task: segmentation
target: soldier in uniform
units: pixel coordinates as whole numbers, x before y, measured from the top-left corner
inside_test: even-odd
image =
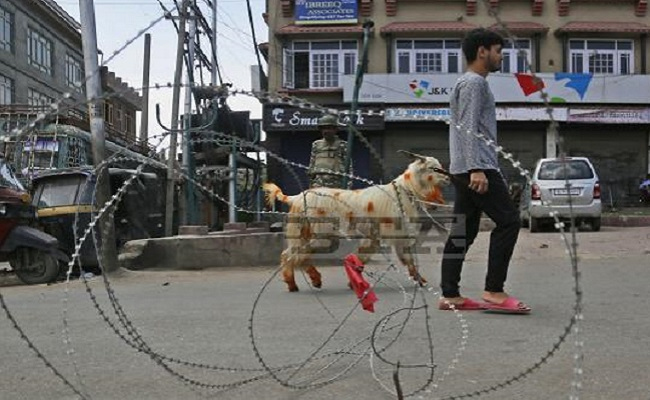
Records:
[[[337,135],[338,129],[338,121],[336,117],[331,115],[325,115],[319,119],[318,124],[319,129],[324,138],[316,140],[312,143],[310,162],[308,172],[310,180],[310,187],[320,187],[343,188],[343,176],[331,173],[344,173],[345,165],[345,161],[347,154],[347,142],[342,140]],[[352,183],[352,179],[348,177],[348,188],[350,188]],[[352,163],[350,160],[349,173],[352,174]]]

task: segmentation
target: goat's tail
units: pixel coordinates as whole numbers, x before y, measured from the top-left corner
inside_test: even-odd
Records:
[[[265,193],[266,202],[270,207],[277,200],[278,200],[284,203],[289,203],[289,196],[283,194],[281,189],[277,185],[273,183],[264,183],[262,186]]]

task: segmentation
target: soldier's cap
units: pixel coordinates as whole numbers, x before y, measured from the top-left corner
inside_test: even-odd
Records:
[[[318,127],[337,127],[339,126],[338,122],[338,118],[332,115],[325,115],[319,119],[318,122]]]

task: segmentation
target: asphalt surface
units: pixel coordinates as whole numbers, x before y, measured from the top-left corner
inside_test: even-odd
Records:
[[[290,294],[271,268],[250,268],[224,268],[199,271],[127,271],[109,279],[119,304],[150,349],[167,357],[231,368],[260,368],[249,333],[249,321],[253,315],[254,343],[264,362],[273,368],[305,363],[304,368],[275,370],[276,379],[295,386],[334,382],[317,388],[288,389],[269,376],[225,391],[193,384],[219,385],[259,376],[264,372],[227,372],[168,363],[173,375],[143,351],[136,350],[115,334],[97,311],[82,281],[36,286],[17,285],[12,275],[0,276],[0,291],[8,309],[30,341],[58,371],[88,399],[374,399],[396,399],[381,386],[394,390],[392,375],[395,368],[363,353],[369,350],[368,338],[382,318],[410,303],[413,290],[402,269],[386,273],[375,291],[379,298],[374,315],[355,307],[356,297],[347,288],[343,268],[323,267],[324,289],[310,290],[301,275],[296,276],[301,292]],[[375,335],[377,347],[391,346],[380,354],[389,362],[400,362],[399,379],[404,393],[413,392],[427,381],[429,369],[408,367],[429,363],[432,350],[436,386],[413,397],[431,399],[456,396],[493,387],[527,370],[551,351],[571,319],[575,300],[571,268],[559,233],[530,234],[523,229],[512,263],[507,289],[534,309],[530,316],[465,312],[462,317],[470,327],[466,346],[461,347],[461,321],[455,313],[429,309],[429,330],[434,346],[428,344],[424,309],[415,310],[405,324],[406,311],[389,318],[386,330]],[[584,295],[582,399],[650,399],[649,371],[650,363],[650,303],[647,286],[650,281],[650,228],[621,228],[603,227],[603,231],[578,233],[581,279]],[[79,399],[31,350],[0,309],[0,399]],[[571,392],[576,336],[572,334],[540,368],[514,384],[480,396],[487,399],[567,399]],[[473,297],[480,296],[489,234],[482,232],[469,254],[463,277],[463,293]],[[119,326],[101,277],[94,277],[88,286],[110,322]],[[439,255],[420,256],[424,274],[432,283],[437,280]],[[379,255],[367,268],[380,276],[386,269],[387,261]],[[437,295],[433,292],[423,293],[428,304],[435,305]],[[415,305],[422,305],[422,295],[417,294]],[[371,361],[379,381],[374,380]]]

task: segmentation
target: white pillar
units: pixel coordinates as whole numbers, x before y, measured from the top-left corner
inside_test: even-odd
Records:
[[[547,127],[546,134],[546,147],[545,158],[552,158],[557,157],[557,145],[559,137],[558,136],[558,130],[553,128],[553,124],[549,123]]]

